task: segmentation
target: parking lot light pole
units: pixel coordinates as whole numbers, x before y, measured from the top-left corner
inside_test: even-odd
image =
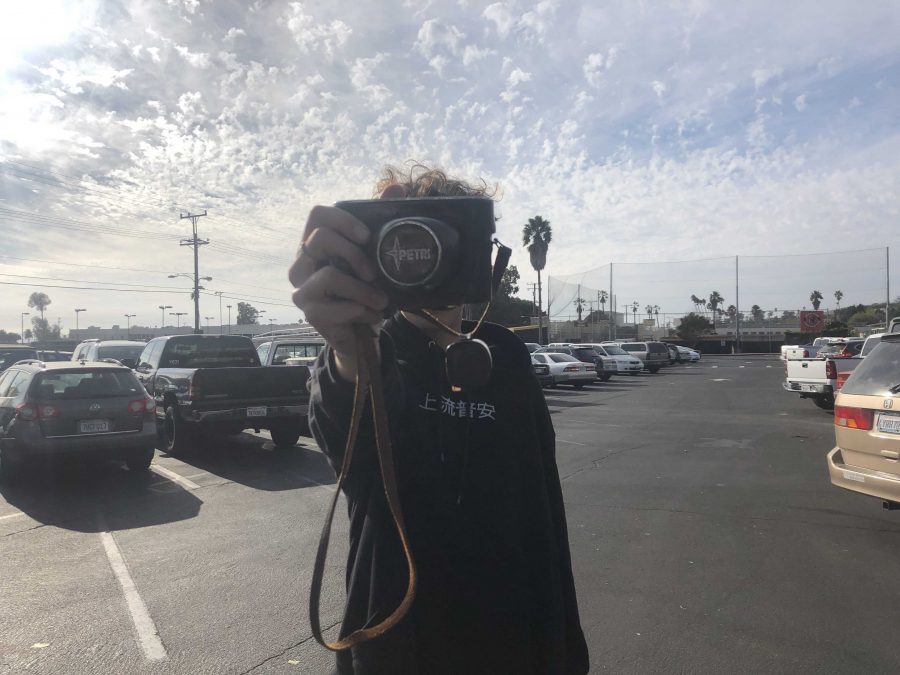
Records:
[[[137,315],[131,314],[125,314],[126,319],[127,323],[127,339],[131,340],[130,339],[130,319],[136,316]]]
[[[231,324],[231,310],[232,306],[230,303],[228,306],[227,304],[228,314],[228,333],[230,336]]]
[[[76,331],[80,330],[79,329],[79,316],[81,312],[86,311],[86,309],[84,308],[77,308],[74,310],[76,314]]]
[[[209,321],[215,317],[205,316],[204,319],[206,320],[206,324],[207,334],[209,333],[210,328]],[[220,333],[221,331],[221,326],[220,328]]]
[[[160,329],[164,328],[165,322],[165,310],[173,307],[169,305],[159,305],[161,306],[157,306],[161,309],[161,320]]]
[[[176,328],[180,328],[180,317],[187,314],[187,312],[173,312],[175,313],[170,313],[168,314],[176,316]]]
[[[25,343],[24,328],[24,317],[30,315],[30,312],[22,312],[20,317],[21,321],[21,329],[20,327],[21,332],[20,339],[23,344]]]

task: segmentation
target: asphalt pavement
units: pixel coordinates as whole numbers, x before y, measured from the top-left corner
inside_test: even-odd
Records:
[[[900,670],[900,646],[893,632],[900,606],[900,514],[882,511],[879,501],[830,486],[824,458],[833,445],[831,415],[780,389],[784,371],[776,357],[711,357],[652,375],[622,376],[580,391],[564,387],[546,391],[557,433],[558,466],[563,483],[581,616],[595,673],[894,673]],[[334,657],[311,640],[307,617],[310,568],[335,476],[309,438],[288,452],[275,452],[265,434],[246,433],[197,456],[178,459],[158,453],[150,475],[141,477],[116,464],[43,466],[30,471],[16,485],[0,487],[0,673],[330,673]],[[322,601],[322,625],[333,626],[340,618],[346,537],[345,511],[338,508]]]

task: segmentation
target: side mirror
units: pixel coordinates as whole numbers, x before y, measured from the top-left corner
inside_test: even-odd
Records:
[[[137,372],[144,373],[145,373],[149,372],[151,368],[149,364],[145,363],[142,363],[138,365],[133,369]]]

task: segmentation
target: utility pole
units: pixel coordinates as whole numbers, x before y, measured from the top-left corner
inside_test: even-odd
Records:
[[[199,261],[198,252],[200,246],[210,244],[209,240],[203,240],[198,238],[197,231],[197,222],[199,218],[208,215],[205,209],[202,213],[196,214],[189,213],[180,215],[180,219],[190,219],[192,223],[192,239],[182,239],[179,246],[189,246],[193,247],[194,270],[193,280],[194,284],[194,333],[197,334],[201,333],[200,326],[199,293]]]
[[[739,256],[735,256],[735,286],[736,290],[735,295],[735,305],[736,309],[735,314],[735,330],[736,352],[741,353],[740,316],[739,287]]]
[[[230,336],[231,332],[231,310],[232,306],[230,303],[228,306],[227,304],[228,314],[228,333]]]
[[[214,294],[218,296],[219,300],[219,315],[220,331],[220,335],[223,334],[223,328],[222,299],[223,291],[215,291]]]
[[[127,323],[127,339],[131,340],[130,339],[130,319],[136,316],[135,314],[125,314],[126,319]]]
[[[890,330],[891,311],[890,290],[890,262],[889,247],[886,247],[886,296],[885,319],[885,332]]]

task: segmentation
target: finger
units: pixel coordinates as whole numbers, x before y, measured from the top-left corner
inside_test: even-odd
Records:
[[[374,265],[370,262],[362,249],[336,231],[328,228],[318,228],[305,240],[305,247],[308,254],[315,260],[327,260],[337,256],[348,263],[357,277],[365,281],[374,281],[376,277]]]
[[[399,199],[407,197],[407,192],[404,186],[397,184],[390,184],[384,188],[380,196],[380,199]]]
[[[305,242],[317,229],[328,229],[336,231],[352,242],[363,244],[369,239],[370,235],[368,228],[356,218],[350,214],[336,207],[316,206],[310,211],[300,242]],[[293,287],[300,287],[316,270],[318,262],[309,255],[304,255],[301,247],[297,253],[294,261],[288,271],[288,277]]]
[[[377,325],[385,319],[381,313],[358,303],[340,300],[331,300],[311,303],[304,310],[306,320],[323,334],[329,333],[331,328],[338,329],[342,328],[349,329],[350,324],[362,324]]]
[[[365,305],[373,310],[382,311],[387,305],[387,296],[381,291],[375,287],[343,272],[329,265],[317,271],[294,293],[294,300],[298,307],[305,310],[305,305],[331,300],[347,300]]]

